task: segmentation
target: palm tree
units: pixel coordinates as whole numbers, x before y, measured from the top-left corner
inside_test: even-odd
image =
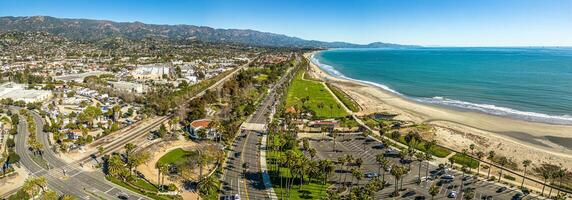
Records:
[[[395,178],[395,191],[393,192],[393,196],[398,196],[399,194],[399,181],[405,173],[404,167],[396,165],[395,166],[394,165],[390,171],[391,175],[393,175]]]
[[[336,140],[338,136],[338,134],[337,130],[333,130],[335,131],[332,131],[332,136],[334,145],[333,148],[333,152],[336,152],[336,141],[338,140]]]
[[[386,163],[387,161],[387,160],[383,154],[377,154],[376,157],[376,161],[378,165],[378,174],[381,174],[381,169],[383,166],[385,161]]]
[[[355,159],[355,165],[359,168],[357,169],[361,169],[361,167],[363,163],[363,159],[360,157]]]
[[[433,160],[433,158],[429,151],[425,151],[424,153],[425,157],[425,160],[428,161]],[[426,177],[428,177],[429,165],[429,163],[427,163],[426,168]]]
[[[157,162],[155,166],[155,167],[158,171],[157,183],[159,188],[161,187],[161,175],[164,171],[162,170],[164,169],[166,165],[165,164],[161,162]]]
[[[489,153],[487,159],[492,162],[495,157],[495,152],[493,151],[489,151]],[[487,175],[487,179],[489,179],[492,166],[493,165],[489,165],[488,173]]]
[[[207,163],[209,159],[208,156],[201,152],[200,152],[198,157],[197,159],[197,163],[199,167],[199,179],[202,179],[203,177],[203,169],[204,167]]]
[[[420,152],[418,152],[415,154],[415,158],[416,156],[418,163],[419,161],[418,174],[418,182],[421,183],[421,175],[420,177],[421,169],[421,165],[424,160],[425,160],[425,156],[424,153]]]
[[[355,179],[356,177],[358,188],[359,186],[360,180],[363,179],[364,174],[358,169],[354,168],[352,170],[352,174],[354,177]]]
[[[522,162],[524,169],[523,175],[523,179],[521,183],[521,188],[523,188],[524,182],[526,178],[526,175],[527,167],[530,166],[531,162],[532,161],[527,159]]]
[[[431,196],[431,198],[432,200],[434,199],[434,195],[435,196],[439,193],[440,189],[441,188],[436,185],[436,184],[432,184],[429,189],[429,191],[428,191]]]
[[[545,187],[547,183],[547,179],[548,180],[553,176],[552,171],[547,170],[543,169],[540,172],[542,177],[544,178],[544,182],[541,194],[543,197],[544,193]]]
[[[364,139],[363,144],[362,142],[363,146],[363,151],[365,151],[366,147],[366,143],[367,139],[371,134],[369,130],[366,129],[366,130],[362,132]]]
[[[469,147],[470,151],[471,149],[471,154],[474,155],[474,151],[476,146],[475,144],[470,144]]]
[[[557,174],[560,180],[560,181],[559,185],[562,186],[562,182],[564,177],[565,177],[567,173],[567,169],[561,167],[563,166],[560,166],[560,168],[561,169],[559,169]],[[558,196],[560,196],[560,190],[558,190]]]
[[[478,177],[480,173],[480,169],[481,161],[484,156],[484,152],[480,151],[479,150],[476,154],[476,156],[478,159],[478,164],[476,178]]]
[[[503,170],[506,164],[508,164],[508,159],[506,157],[502,156],[499,160],[499,165],[501,165],[500,170],[499,177],[498,181],[500,182],[502,178],[502,176]]]
[[[341,165],[340,166],[340,169],[345,172],[345,168],[344,170],[345,166],[344,168],[346,161],[346,157],[344,156],[340,156],[342,157],[338,157],[337,160],[337,164]],[[342,182],[341,181],[341,176],[342,178],[341,174],[338,178],[338,183]]]
[[[320,190],[320,194],[323,189],[323,186],[326,185],[328,179],[331,174],[334,170],[334,167],[331,161],[329,160],[321,160],[319,163],[319,168],[323,170],[319,172],[322,172],[323,178],[323,182],[322,186]]]
[[[208,195],[212,193],[210,192],[217,192],[218,188],[218,186],[216,178],[213,176],[208,176],[208,177],[200,179],[197,184],[197,189],[203,194]]]
[[[460,195],[458,196],[462,196],[463,190],[464,181],[465,173],[467,172],[468,168],[469,167],[467,167],[463,164],[461,167],[462,174],[461,179],[460,190],[459,188]]]
[[[126,145],[124,146],[127,158],[128,158],[130,153],[132,153],[132,152],[136,147],[137,146],[131,143],[126,143],[128,144],[124,144]]]
[[[310,148],[308,151],[310,155],[311,160],[313,160],[317,153],[317,152],[315,148]]]
[[[345,164],[348,165],[354,161],[354,159],[352,155],[351,154],[347,154],[349,155],[346,155],[345,162],[346,160]],[[344,175],[344,183],[347,183],[347,171]],[[346,166],[346,169],[350,167],[348,166]]]

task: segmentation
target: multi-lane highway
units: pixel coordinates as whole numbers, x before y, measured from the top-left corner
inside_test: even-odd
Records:
[[[231,147],[232,150],[227,158],[222,189],[222,196],[238,195],[243,199],[269,199],[266,189],[262,180],[261,173],[259,151],[260,141],[265,131],[242,130]],[[246,122],[248,124],[266,125],[269,120],[268,116],[272,111],[277,101],[281,96],[275,92],[276,88],[282,87],[284,83],[290,80],[293,76],[295,69],[290,69],[270,90],[267,96],[261,102],[257,109]]]
[[[99,198],[110,199],[116,199],[119,194],[127,194],[130,199],[148,199],[143,196],[122,188],[118,187],[111,183],[106,181],[102,172],[90,172],[82,171],[78,166],[70,165],[56,155],[51,149],[48,140],[49,135],[42,131],[43,123],[43,119],[36,112],[28,112],[32,115],[36,125],[36,139],[43,145],[42,152],[42,156],[34,157],[33,153],[28,149],[27,144],[30,133],[28,132],[26,119],[22,116],[18,128],[18,133],[15,138],[16,146],[16,151],[21,157],[21,163],[30,173],[30,175],[37,177],[43,176],[47,178],[48,187],[61,194],[69,194],[81,199],[95,199]]]

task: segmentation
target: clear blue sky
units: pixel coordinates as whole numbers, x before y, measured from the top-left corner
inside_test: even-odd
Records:
[[[301,38],[328,41],[344,41],[358,43],[367,43],[377,41],[406,44],[455,46],[572,46],[572,0],[480,0],[476,1],[460,0],[396,0],[378,1],[372,0],[330,1],[310,0],[306,1],[296,0],[281,1],[269,0],[260,1],[216,0],[197,1],[193,0],[179,1],[119,0],[86,0],[64,1],[32,0],[1,0],[0,5],[0,16],[20,16],[45,15],[57,17],[103,19],[118,21],[138,21],[157,24],[183,24],[202,25],[217,28],[228,28],[249,29],[284,34]]]

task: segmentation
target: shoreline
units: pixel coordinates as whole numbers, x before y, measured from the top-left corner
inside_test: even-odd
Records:
[[[564,165],[572,166],[572,126],[527,121],[471,111],[466,111],[426,104],[412,100],[386,90],[375,85],[356,80],[331,75],[316,65],[310,58],[315,52],[304,54],[310,62],[310,72],[315,78],[326,81],[344,89],[363,109],[356,115],[364,115],[376,112],[386,112],[399,114],[397,119],[419,123],[425,123],[437,126],[436,140],[449,147],[457,149],[463,146],[454,141],[442,137],[450,132],[457,132],[457,136],[461,133],[464,137],[455,139],[464,140],[471,137],[477,137],[479,141],[486,140],[485,144],[481,144],[481,149],[500,151],[515,159],[522,159],[522,153],[530,153],[537,154],[534,159],[543,162],[548,160],[552,161],[557,160]],[[462,141],[467,149],[470,142],[477,143],[477,141]]]

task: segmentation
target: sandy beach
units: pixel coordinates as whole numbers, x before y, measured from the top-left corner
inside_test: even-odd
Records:
[[[537,123],[501,117],[481,113],[457,110],[425,104],[410,100],[372,85],[352,80],[335,77],[326,73],[313,63],[311,63],[310,74],[315,78],[323,80],[343,89],[350,96],[362,107],[362,111],[355,114],[362,115],[378,112],[386,112],[399,114],[396,119],[434,125],[437,131],[430,139],[434,139],[441,144],[459,150],[466,148],[471,144],[477,144],[477,149],[486,152],[493,150],[498,154],[506,156],[519,164],[525,159],[533,160],[533,164],[539,164],[543,162],[548,162],[554,164],[561,164],[568,169],[572,168],[572,126]],[[309,53],[304,56],[308,58],[313,54]]]

